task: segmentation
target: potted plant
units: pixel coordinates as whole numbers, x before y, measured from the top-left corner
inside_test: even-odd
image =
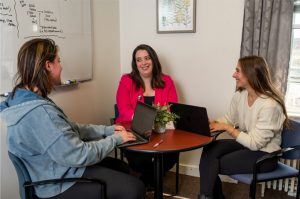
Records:
[[[158,132],[159,133],[164,133],[166,129],[166,124],[171,121],[175,121],[175,120],[180,117],[174,113],[170,112],[170,106],[172,105],[160,105],[159,103],[155,105],[153,105],[157,110],[157,114],[154,121],[154,131]]]

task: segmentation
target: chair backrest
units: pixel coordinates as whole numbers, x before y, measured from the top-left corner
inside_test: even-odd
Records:
[[[115,118],[118,118],[119,114],[118,107],[116,103],[114,106]]]
[[[290,120],[291,124],[291,128],[290,129],[284,128],[282,132],[282,142],[281,147],[283,148],[287,148],[296,146],[300,145],[300,123],[292,120]],[[284,159],[300,159],[300,149],[298,150],[294,150],[290,152],[284,153],[283,156]]]
[[[8,152],[9,157],[13,164],[17,173],[19,184],[19,193],[21,198],[24,199],[29,199],[34,198],[34,192],[33,188],[28,188],[28,190],[27,194],[29,194],[30,195],[26,195],[25,189],[24,187],[24,183],[27,182],[31,182],[31,179],[27,170],[24,164],[21,160],[21,159],[16,156],[10,152]]]
[[[116,119],[118,118],[119,114],[118,108],[117,104],[114,104],[114,114],[115,114],[113,118],[110,118],[110,124],[113,125],[116,123]]]

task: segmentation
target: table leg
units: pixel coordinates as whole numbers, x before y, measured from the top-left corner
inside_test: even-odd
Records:
[[[154,198],[157,199],[163,199],[163,166],[163,154],[157,153],[156,152],[154,156],[155,172],[155,189]]]

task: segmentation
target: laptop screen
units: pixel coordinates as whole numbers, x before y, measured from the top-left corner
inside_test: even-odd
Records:
[[[136,108],[134,114],[131,126],[131,130],[138,134],[144,138],[148,139],[151,135],[155,117],[156,117],[156,110],[155,108],[145,104],[141,102],[137,102]]]
[[[201,134],[203,135],[210,136],[209,122],[208,119],[206,108],[184,104],[174,103],[170,103],[172,104],[170,108],[172,112],[176,113],[180,117],[176,122],[176,128],[183,130]]]

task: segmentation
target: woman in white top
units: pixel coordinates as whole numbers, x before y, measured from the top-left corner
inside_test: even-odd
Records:
[[[216,140],[211,144],[204,148],[201,158],[199,167],[200,175],[200,190],[199,199],[216,198],[225,198],[222,193],[221,182],[217,174],[230,175],[240,173],[249,173],[253,171],[253,166],[257,158],[280,149],[281,139],[281,132],[284,125],[288,125],[288,119],[283,99],[272,83],[267,63],[262,57],[254,56],[247,56],[249,57],[240,58],[238,62],[233,76],[236,80],[237,91],[233,96],[228,113],[224,116],[214,121],[209,122],[211,131],[225,130],[233,139]],[[274,159],[261,166],[260,172],[270,171],[276,168],[278,159]]]

